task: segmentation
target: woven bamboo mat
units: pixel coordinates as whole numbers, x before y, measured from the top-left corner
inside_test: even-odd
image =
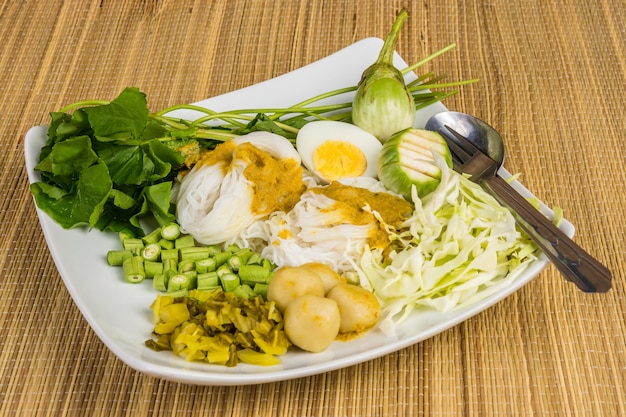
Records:
[[[295,416],[524,415],[626,416],[625,228],[626,178],[624,97],[626,93],[626,2],[622,0],[569,0],[557,2],[504,0],[452,2],[436,1],[199,1],[62,0],[50,1],[0,1],[0,156],[0,415],[106,416],[123,415]],[[489,121],[505,136],[508,154],[505,167],[522,175],[520,180],[542,200],[563,208],[566,217],[576,226],[576,240],[614,271],[614,289],[606,294],[584,294],[565,281],[552,266],[515,294],[473,318],[423,342],[375,360],[325,374],[269,384],[234,387],[206,387],[169,382],[137,373],[113,355],[89,327],[65,288],[47,248],[28,189],[23,156],[23,137],[30,126],[47,123],[49,112],[83,99],[111,99],[127,86],[137,86],[147,93],[151,110],[214,96],[294,70],[369,36],[384,37],[398,8],[406,5],[412,16],[401,35],[397,49],[407,62],[413,62],[454,41],[458,47],[427,66],[454,79],[475,78],[482,80],[444,102],[449,108],[472,113]]]

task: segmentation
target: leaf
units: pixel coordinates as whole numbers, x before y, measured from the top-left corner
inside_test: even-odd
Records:
[[[112,189],[109,197],[112,199],[114,206],[118,207],[121,209],[126,210],[131,208],[138,203],[134,198],[123,192],[117,189]]]
[[[62,118],[60,123],[56,127],[56,141],[59,142],[71,137],[81,135],[88,135],[91,131],[91,126],[88,120],[87,115],[83,110],[79,109],[73,113],[69,120],[66,118]]]
[[[111,141],[127,141],[138,140],[141,136],[147,124],[149,112],[147,106],[146,95],[136,88],[130,87],[123,90],[119,96],[108,104],[84,109],[88,117],[89,122],[94,132],[95,137],[100,141],[106,142]]]
[[[147,200],[143,194],[140,199],[140,203],[133,213],[128,219],[129,224],[137,228],[141,228],[140,219],[149,213],[148,204]]]
[[[156,182],[167,177],[172,171],[172,169],[177,169],[181,167],[185,159],[183,154],[179,151],[164,145],[160,142],[156,140],[152,140],[146,145],[147,153],[155,167],[151,180]]]
[[[159,141],[151,141],[149,145],[154,155],[164,162],[171,164],[175,168],[181,167],[185,159],[184,153],[179,149],[184,146],[193,147],[197,146],[197,141],[194,139],[188,140],[172,140],[165,143],[165,144]]]
[[[91,147],[91,142],[89,137],[85,136],[77,136],[56,144],[50,151],[47,156],[36,165],[36,170],[50,173],[55,176],[65,176],[78,175],[84,169],[92,165],[98,160],[98,156]]]
[[[145,126],[141,136],[142,141],[159,138],[163,138],[168,136],[168,132],[163,125],[159,124],[156,120],[149,118]]]
[[[304,114],[302,115],[301,115],[289,118],[290,119],[281,120],[281,123],[300,129],[305,125],[310,122],[310,120],[306,118],[310,116]]]
[[[151,174],[148,179],[150,183],[157,182],[168,175],[172,171],[172,166],[170,163],[166,162],[159,158],[155,152],[155,148],[158,148],[158,142],[150,142],[145,148],[145,154],[150,160],[153,167]]]
[[[139,237],[145,234],[139,223],[133,224],[130,219],[134,212],[137,205],[128,210],[122,210],[111,204],[109,199],[109,203],[105,207],[105,209],[101,215],[96,227],[101,231],[124,232],[128,233],[135,237]]]
[[[285,130],[279,126],[271,119],[266,115],[262,113],[259,113],[246,126],[239,134],[243,134],[252,132],[257,131],[265,131],[277,134],[282,136],[288,139],[295,139],[295,134],[291,132]]]
[[[112,184],[108,174],[108,168],[99,160],[96,164],[82,170],[76,183],[70,192],[64,192],[58,187],[41,182],[31,184],[31,190],[38,206],[54,219],[58,223],[67,229],[83,225],[95,226],[98,221],[112,188]]]
[[[123,146],[110,143],[105,146],[100,148],[98,152],[100,157],[106,164],[109,168],[112,181],[117,185],[128,185],[126,184],[139,185],[144,184],[148,179],[152,172],[154,167],[151,161],[145,154],[139,145],[134,145]]]
[[[117,185],[135,185],[139,186],[152,184],[165,178],[172,173],[172,168],[179,168],[184,160],[183,154],[162,144],[157,140],[152,140],[142,145],[122,145],[112,142],[100,145],[99,155],[105,162],[109,168],[112,181]]]
[[[185,129],[171,130],[169,133],[171,137],[182,139],[193,138],[196,133],[197,133],[198,129],[197,127],[193,126]]]
[[[175,217],[171,212],[171,196],[172,182],[168,181],[153,185],[145,188],[145,195],[148,207],[160,225],[164,225],[175,221]]]
[[[86,115],[83,111],[79,109],[72,115],[61,112],[54,112],[50,113],[51,117],[51,121],[49,125],[47,133],[48,139],[46,145],[41,150],[39,158],[39,162],[48,156],[55,144],[64,140],[75,136],[88,135],[91,133],[91,128],[87,120]]]

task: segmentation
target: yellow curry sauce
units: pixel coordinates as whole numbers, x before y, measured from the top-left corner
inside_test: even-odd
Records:
[[[254,214],[269,214],[275,211],[281,211],[288,212],[299,200],[306,188],[302,180],[302,166],[292,158],[278,159],[249,143],[236,144],[232,141],[228,141],[219,145],[213,150],[204,154],[197,163],[200,164],[213,165],[222,164],[224,172],[228,172],[234,159],[245,161],[246,167],[243,172],[253,189],[253,200],[251,209]]]
[[[303,169],[297,161],[291,158],[277,159],[249,144],[241,144],[236,151],[237,157],[248,162],[244,174],[248,180],[252,182],[254,187],[254,198],[252,208],[254,212],[268,214],[275,211],[289,212],[300,199],[301,194],[307,189],[302,180]]]
[[[233,141],[227,141],[218,145],[212,150],[204,152],[199,159],[196,164],[197,166],[206,165],[215,165],[222,164],[224,172],[227,172],[232,161],[233,157],[233,152],[237,146]]]
[[[404,220],[412,214],[414,206],[402,198],[394,196],[388,193],[377,193],[362,188],[347,186],[333,181],[329,186],[313,189],[313,191],[324,195],[336,201],[328,210],[338,210],[342,212],[346,220],[355,225],[377,224],[378,222],[370,211],[363,209],[366,205],[379,214],[385,223],[398,228]],[[369,238],[369,243],[372,248],[386,249],[389,244],[387,232],[381,227],[373,228],[372,234]]]

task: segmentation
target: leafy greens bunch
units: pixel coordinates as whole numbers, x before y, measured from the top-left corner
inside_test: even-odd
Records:
[[[31,190],[38,206],[62,226],[67,229],[85,225],[102,230],[125,231],[138,236],[144,234],[138,219],[150,212],[161,225],[175,220],[170,198],[174,175],[183,165],[185,158],[183,153],[178,150],[189,138],[171,136],[161,124],[150,118],[145,95],[135,88],[127,88],[112,102],[98,106],[79,108],[71,115],[64,112],[53,112],[48,130],[48,141],[41,151],[39,162],[35,168],[41,175],[42,181],[31,184]]]

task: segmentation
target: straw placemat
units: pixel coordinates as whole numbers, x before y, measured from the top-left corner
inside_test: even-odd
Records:
[[[301,416],[524,415],[626,416],[625,240],[626,175],[624,97],[626,93],[626,2],[619,0],[547,2],[488,1],[445,2],[439,1],[169,1],[31,1],[0,1],[1,204],[0,231],[0,415],[152,416],[180,414],[216,416],[296,415]],[[275,383],[236,387],[207,387],[173,383],[139,374],[116,358],[93,333],[70,298],[47,249],[28,189],[23,156],[23,137],[30,126],[47,123],[49,112],[83,99],[113,99],[125,86],[137,86],[147,93],[151,109],[192,102],[252,84],[291,71],[369,36],[385,37],[396,11],[406,4],[411,14],[396,49],[411,63],[454,41],[458,47],[425,67],[457,79],[480,78],[480,83],[468,86],[444,103],[451,109],[472,113],[488,121],[504,135],[508,152],[505,166],[542,200],[564,209],[565,215],[576,227],[576,240],[614,271],[614,288],[607,294],[584,294],[565,281],[552,266],[515,294],[475,317],[422,343],[362,364],[316,376]]]

